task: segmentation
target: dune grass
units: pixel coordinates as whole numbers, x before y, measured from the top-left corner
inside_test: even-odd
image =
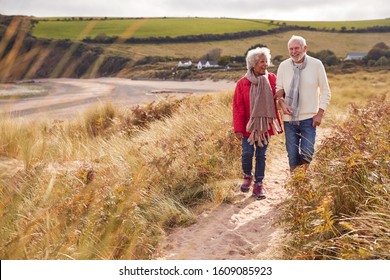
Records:
[[[354,104],[360,107],[366,104],[368,100],[377,97],[385,96],[388,100],[390,94],[389,89],[389,82],[387,78],[389,72],[388,70],[384,70],[371,73],[363,71],[351,74],[345,74],[329,73],[328,76],[330,87],[332,92],[332,96],[330,104],[327,109],[324,121],[324,126],[331,126],[346,120],[347,117],[354,117],[348,115],[349,111],[349,104]]]
[[[28,120],[0,117],[0,160],[14,164],[6,169],[0,169],[0,259],[151,259],[155,254],[160,240],[172,227],[190,225],[201,211],[232,200],[235,188],[234,180],[240,176],[240,145],[234,138],[231,128],[231,110],[232,90],[215,95],[167,100],[142,107],[128,108],[116,108],[109,103],[93,107],[80,118],[70,121]],[[292,194],[285,208],[285,225],[291,233],[287,258],[295,259],[334,258],[389,258],[385,251],[389,238],[388,228],[389,142],[388,72],[329,75],[333,96],[323,124],[336,132],[320,148],[313,164],[307,173],[297,173],[287,187]],[[346,118],[348,104],[352,102],[363,105],[375,94],[385,98],[364,109],[356,109]],[[268,153],[268,161],[283,148],[273,149]]]
[[[238,156],[239,148],[237,143],[226,137],[230,127],[230,104],[231,94],[223,93],[217,99],[209,96],[178,101],[169,100],[166,104],[156,104],[122,111],[115,109],[109,104],[93,109],[82,118],[73,122],[39,123],[3,118],[1,122],[1,155],[25,162],[25,169],[11,177],[1,176],[1,259],[146,259],[150,258],[164,232],[173,226],[190,224],[196,220],[196,209],[205,203],[217,204],[229,198],[233,184],[222,182],[227,178],[234,177],[238,169],[233,162]]]
[[[390,187],[390,136],[389,132],[390,110],[390,101],[383,96],[373,100],[367,105],[363,107],[352,106],[349,118],[343,123],[334,126],[332,135],[322,145],[313,164],[308,171],[298,170],[291,179],[287,187],[291,194],[291,198],[286,202],[283,220],[290,234],[290,241],[286,248],[287,259],[390,259],[390,217],[389,213]]]
[[[390,242],[389,195],[390,153],[389,122],[390,112],[388,71],[370,73],[362,72],[351,74],[329,74],[329,81],[332,92],[332,99],[325,118],[324,126],[331,129],[332,133],[320,146],[313,163],[307,171],[299,168],[286,186],[291,195],[283,207],[283,216],[280,221],[286,228],[288,233],[285,254],[285,259],[390,259],[389,249]]]

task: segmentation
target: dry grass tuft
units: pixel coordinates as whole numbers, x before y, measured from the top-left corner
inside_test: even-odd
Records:
[[[160,239],[169,228],[193,223],[196,219],[196,209],[205,203],[218,204],[230,197],[233,184],[218,187],[217,181],[225,181],[236,176],[237,168],[234,163],[239,156],[239,145],[230,138],[231,114],[230,103],[232,91],[214,97],[206,96],[178,100],[172,99],[126,110],[115,109],[111,104],[103,104],[87,112],[83,118],[69,122],[53,122],[29,123],[25,121],[5,118],[0,122],[1,155],[25,162],[25,168],[12,176],[0,177],[2,203],[0,215],[0,258],[5,259],[147,259],[151,257]]]

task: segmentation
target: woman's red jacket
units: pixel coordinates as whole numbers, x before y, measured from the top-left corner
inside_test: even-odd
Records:
[[[249,137],[250,133],[246,130],[246,126],[250,118],[250,92],[251,82],[247,78],[243,77],[237,82],[233,98],[233,120],[234,132],[242,132],[244,136]],[[272,90],[274,96],[276,92],[276,75],[272,73],[268,73],[268,77]],[[281,128],[280,116],[276,105],[276,101],[274,101],[275,108],[277,116],[277,120]],[[282,131],[278,131],[276,132],[271,129],[269,131],[270,135],[282,133]]]

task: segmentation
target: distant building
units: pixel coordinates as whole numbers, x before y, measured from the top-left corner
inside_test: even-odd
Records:
[[[192,62],[190,59],[188,62],[184,62],[184,63],[181,61],[178,62],[177,67],[180,68],[190,68],[192,66]]]
[[[345,56],[344,60],[359,60],[363,59],[363,57],[367,56],[367,53],[347,53],[346,58]]]
[[[221,66],[219,65],[214,61],[199,61],[197,65],[197,67],[199,70],[205,68],[216,68]]]

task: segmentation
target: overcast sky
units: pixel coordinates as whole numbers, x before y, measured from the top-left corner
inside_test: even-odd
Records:
[[[379,19],[390,18],[390,6],[388,0],[208,0],[204,1],[196,0],[0,0],[0,14],[7,15],[25,15],[41,17],[89,16],[125,17],[220,17],[282,20],[304,20],[333,21]]]

